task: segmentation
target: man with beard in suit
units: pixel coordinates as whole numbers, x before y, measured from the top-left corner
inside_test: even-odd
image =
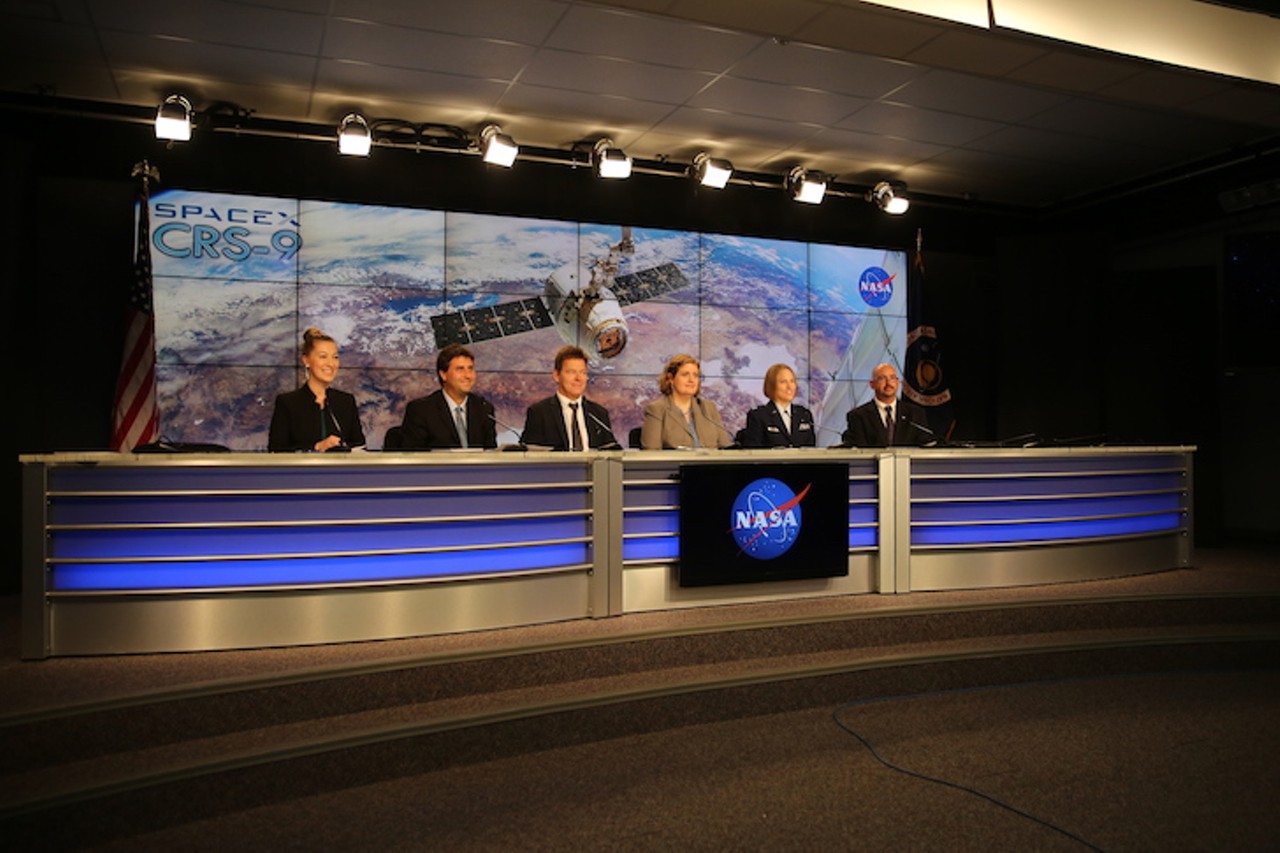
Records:
[[[842,436],[842,445],[856,447],[919,446],[933,442],[935,438],[925,425],[928,416],[919,406],[907,400],[897,398],[900,382],[896,369],[891,364],[883,363],[874,368],[870,382],[875,398],[848,412],[846,416],[847,427]]]

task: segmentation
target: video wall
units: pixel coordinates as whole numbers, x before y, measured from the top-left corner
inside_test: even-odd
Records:
[[[240,451],[264,450],[275,396],[305,381],[298,353],[302,329],[316,325],[339,343],[342,365],[334,386],[355,394],[370,449],[380,448],[387,429],[400,423],[407,402],[439,388],[434,359],[441,345],[464,342],[476,357],[477,389],[497,408],[499,444],[517,442],[528,405],[555,392],[551,372],[554,352],[568,341],[592,355],[587,396],[608,407],[619,440],[641,423],[644,403],[658,396],[657,377],[670,355],[687,351],[701,360],[704,396],[717,404],[731,433],[745,424],[746,411],[764,402],[761,379],[770,364],[788,362],[801,382],[798,402],[814,410],[820,447],[839,442],[847,410],[871,397],[867,382],[874,365],[887,361],[902,368],[906,334],[906,255],[897,251],[610,225],[265,197],[168,190],[150,199],[161,434],[172,441],[219,443]]]

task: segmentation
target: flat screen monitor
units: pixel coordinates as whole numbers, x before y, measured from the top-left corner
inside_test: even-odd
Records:
[[[680,468],[680,546],[677,582],[686,587],[843,576],[848,575],[848,466],[836,463],[748,463],[725,465],[685,465]]]

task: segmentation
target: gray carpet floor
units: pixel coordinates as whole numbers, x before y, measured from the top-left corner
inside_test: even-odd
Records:
[[[522,754],[272,804],[120,840],[103,848],[115,850],[976,850],[1275,850],[1280,841],[1280,672],[1237,672],[1169,674],[1100,678],[957,691],[731,720]]]
[[[165,810],[167,798],[198,795],[237,803],[233,808],[192,810],[193,819],[143,821],[94,837],[94,826],[75,826],[63,840],[0,833],[6,849],[228,850],[1279,850],[1280,840],[1280,666],[1250,670],[1179,671],[1022,683],[765,713],[750,708],[708,721],[659,727],[628,726],[625,717],[639,709],[616,705],[618,737],[541,738],[542,723],[513,728],[529,740],[472,761],[437,760],[410,747],[370,756],[395,768],[338,786],[302,785],[290,794],[287,767],[268,775],[269,792],[234,772],[205,778],[199,785],[124,795],[119,814]],[[0,715],[244,677],[436,653],[444,654],[769,617],[774,605],[699,609],[451,636],[301,649],[19,661],[17,599],[0,602]],[[1280,549],[1269,547],[1197,552],[1195,568],[1138,577],[1046,587],[794,602],[784,608],[798,618],[838,608],[908,611],[922,607],[1118,596],[1177,596],[1280,590]],[[574,724],[568,718],[546,721],[547,730]]]

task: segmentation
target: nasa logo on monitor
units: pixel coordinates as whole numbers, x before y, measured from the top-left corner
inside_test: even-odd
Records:
[[[787,552],[797,540],[801,529],[802,517],[800,503],[809,490],[809,486],[805,487],[798,496],[784,483],[774,478],[763,478],[751,482],[736,496],[731,509],[731,532],[741,552],[760,560],[773,559]]]
[[[887,304],[893,296],[893,282],[894,276],[879,267],[872,266],[865,269],[859,277],[858,286],[859,293],[864,302],[871,307],[879,308]]]

